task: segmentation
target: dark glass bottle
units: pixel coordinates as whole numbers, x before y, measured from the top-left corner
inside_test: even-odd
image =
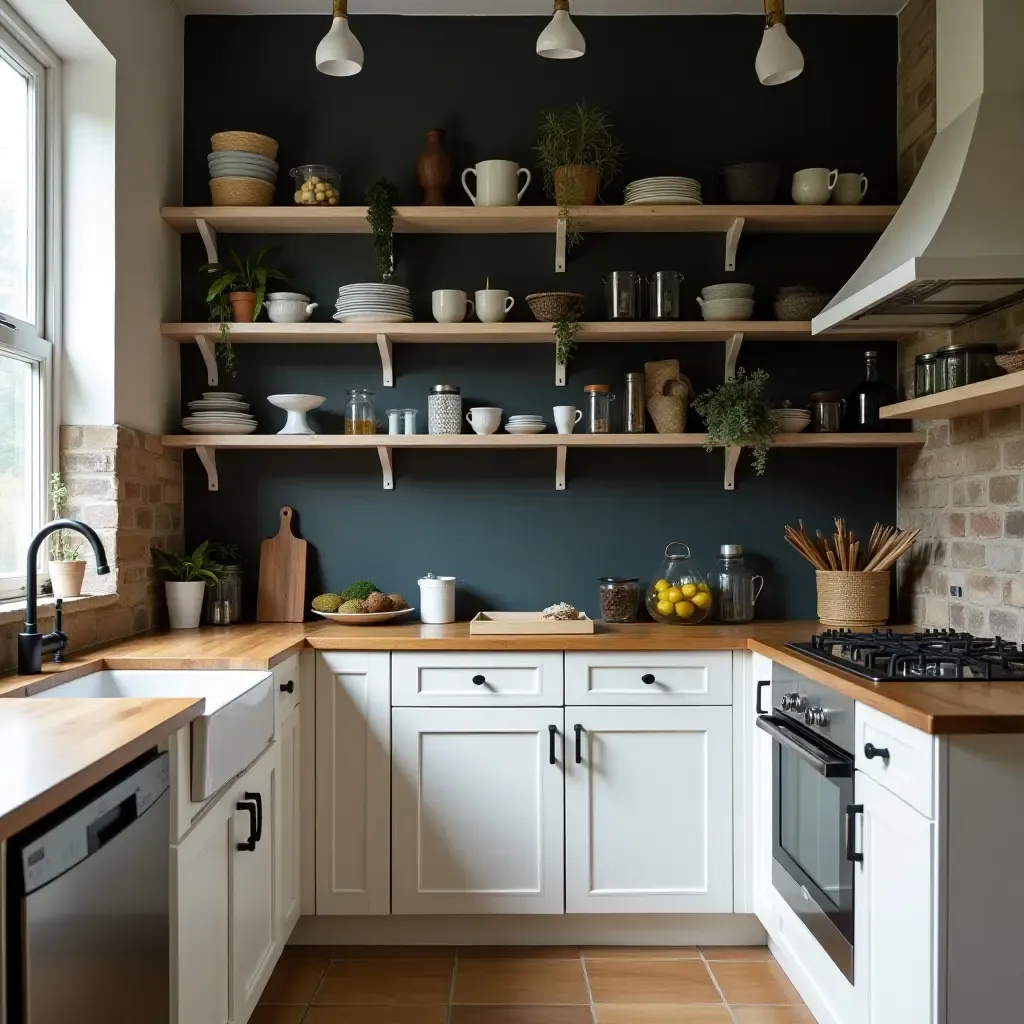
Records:
[[[853,390],[847,398],[845,428],[852,432],[864,432],[890,430],[890,422],[879,420],[879,409],[896,401],[895,390],[889,385],[879,380],[877,352],[868,350],[865,354],[866,377],[864,381]]]

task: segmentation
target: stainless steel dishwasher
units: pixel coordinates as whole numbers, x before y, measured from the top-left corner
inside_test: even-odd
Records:
[[[7,843],[4,945],[7,1024],[166,1024],[169,1019],[169,758],[153,752],[131,763]]]

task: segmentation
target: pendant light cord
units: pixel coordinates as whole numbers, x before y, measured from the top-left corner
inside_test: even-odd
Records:
[[[347,19],[348,13],[348,0],[333,0],[333,17],[337,18],[340,17]]]
[[[784,4],[784,0],[764,0],[764,5],[766,17],[766,28],[771,28],[778,24],[784,24],[785,20]]]

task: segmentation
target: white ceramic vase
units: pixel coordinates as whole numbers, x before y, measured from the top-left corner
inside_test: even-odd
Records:
[[[170,628],[175,629],[197,628],[200,622],[207,583],[201,581],[179,582],[167,581],[164,586],[168,611]]]
[[[76,597],[81,595],[86,564],[85,560],[72,560],[68,561],[49,561],[49,573],[54,597],[62,599]]]

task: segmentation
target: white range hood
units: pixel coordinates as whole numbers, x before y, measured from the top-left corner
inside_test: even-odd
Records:
[[[893,220],[858,270],[811,325],[815,335],[844,324],[902,329],[949,326],[1024,300],[1024,0],[937,0],[937,135],[914,184]]]

